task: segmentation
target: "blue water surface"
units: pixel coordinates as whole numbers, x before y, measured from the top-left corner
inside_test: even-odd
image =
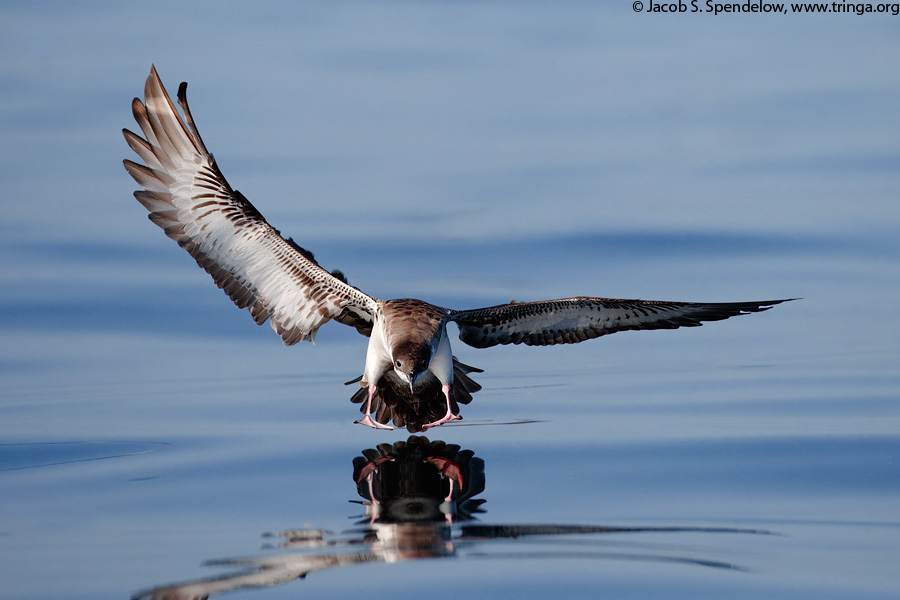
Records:
[[[0,205],[0,597],[21,599],[233,596],[255,598],[519,597],[524,598],[894,598],[900,585],[900,346],[896,297],[900,294],[900,132],[897,18],[887,14],[649,14],[625,2],[347,2],[320,3],[7,3],[0,8]],[[198,126],[226,176],[278,227],[377,298],[418,297],[454,309],[580,295],[668,300],[727,301],[802,298],[762,313],[677,331],[629,332],[567,347],[453,348],[460,360],[485,370],[474,378],[484,386],[456,423],[428,431],[422,439],[361,427],[346,382],[362,373],[366,339],[337,323],[323,327],[315,343],[285,348],[268,326],[255,327],[145,215],[120,160],[132,157],[120,133],[153,62],[171,93],[183,79]],[[410,447],[461,466],[462,486],[444,503],[450,480],[428,467],[397,481],[386,466],[372,476],[372,486],[403,485],[419,494],[371,501],[357,467],[388,447],[397,465]]]

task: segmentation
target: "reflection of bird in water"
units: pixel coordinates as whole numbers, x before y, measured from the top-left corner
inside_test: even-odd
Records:
[[[483,502],[472,498],[484,491],[484,463],[469,450],[461,450],[459,446],[438,441],[432,442],[422,436],[411,436],[406,442],[400,441],[390,444],[379,444],[376,448],[363,451],[362,456],[353,459],[354,476],[360,496],[367,500],[367,515],[372,523],[398,523],[407,522],[469,520]]]
[[[180,86],[177,97],[185,116],[180,117],[153,68],[146,82],[144,104],[137,97],[131,106],[144,138],[125,129],[125,139],[146,165],[125,160],[125,167],[143,189],[134,195],[150,213],[150,218],[191,255],[240,308],[247,308],[258,325],[268,320],[286,345],[314,339],[319,328],[331,319],[353,327],[370,338],[364,370],[358,380],[362,389],[353,396],[365,415],[358,422],[372,427],[390,429],[389,422],[414,432],[459,419],[459,404],[467,404],[480,386],[466,376],[477,369],[458,362],[452,354],[446,325],[456,323],[461,341],[480,349],[501,344],[549,345],[575,343],[623,330],[671,329],[768,309],[784,300],[725,303],[666,302],[582,297],[537,302],[513,303],[471,310],[451,310],[413,299],[379,300],[350,285],[341,273],[325,271],[309,252],[279,234],[241,193],[231,188],[200,138],[186,100],[186,83]]]
[[[743,570],[739,566],[707,556],[712,549],[707,540],[701,548],[675,544],[669,535],[680,533],[723,534],[765,534],[769,532],[748,529],[687,527],[618,527],[570,524],[480,524],[474,518],[484,500],[474,498],[485,490],[484,462],[468,449],[413,435],[409,439],[365,450],[353,460],[353,479],[367,509],[361,528],[335,536],[322,529],[293,529],[282,532],[278,552],[243,558],[208,561],[204,564],[230,568],[234,571],[223,576],[158,587],[134,595],[132,600],[195,600],[234,590],[284,584],[318,570],[376,563],[390,564],[415,559],[450,559],[469,552],[484,558],[562,560],[583,559],[655,562],[689,565],[725,570]],[[621,538],[604,539],[614,535],[659,534],[668,536],[663,542],[647,540],[623,550]],[[525,551],[517,552],[515,546],[504,545],[499,552],[492,552],[491,541],[528,541]],[[541,544],[538,540],[552,537],[554,544]]]

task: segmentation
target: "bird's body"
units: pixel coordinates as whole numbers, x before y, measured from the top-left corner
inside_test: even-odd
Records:
[[[458,418],[451,409],[450,387],[453,383],[453,358],[446,330],[448,311],[419,300],[409,299],[380,301],[375,313],[374,324],[368,345],[363,378],[360,383],[368,391],[366,415],[360,422],[375,428],[390,428],[371,418],[371,401],[378,396],[379,383],[387,372],[393,372],[401,382],[392,381],[394,387],[408,387],[411,395],[415,394],[417,386],[421,389],[432,379],[436,379],[447,404],[446,420],[437,419],[426,423],[431,427]],[[424,399],[426,406],[434,406],[434,400]]]
[[[126,140],[146,165],[125,160],[125,167],[143,189],[134,194],[150,213],[149,217],[196,260],[240,308],[247,308],[258,325],[268,320],[286,345],[314,339],[319,328],[332,319],[353,327],[369,338],[365,367],[359,380],[361,388],[351,399],[360,404],[364,417],[356,422],[390,430],[389,422],[417,431],[459,419],[459,404],[467,404],[480,386],[467,376],[480,370],[457,361],[452,353],[446,325],[456,322],[461,340],[472,347],[484,348],[500,344],[550,345],[579,342],[622,330],[678,328],[765,310],[785,300],[726,303],[664,302],[581,297],[547,301],[506,304],[473,310],[449,310],[416,299],[379,300],[350,285],[340,272],[329,273],[318,264],[312,254],[279,234],[241,193],[231,188],[203,143],[186,102],[186,83],[181,85],[177,96],[185,117],[180,117],[153,67],[145,85],[145,101],[135,98],[131,107],[145,137],[123,130]]]

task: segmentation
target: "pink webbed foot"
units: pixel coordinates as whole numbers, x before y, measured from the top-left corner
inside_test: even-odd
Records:
[[[365,413],[365,416],[361,419],[354,422],[356,423],[365,425],[377,429],[393,430],[393,427],[378,422],[372,419],[371,414],[371,405],[373,398],[377,391],[377,387],[373,384],[368,385],[368,395]]]
[[[443,417],[431,423],[426,424],[422,427],[426,429],[442,425],[450,421],[463,419],[462,417],[453,413],[451,408],[450,391],[449,385],[442,385],[442,391],[446,400],[447,412]]]
[[[463,418],[460,416],[452,413],[449,409],[448,411],[442,418],[430,423],[424,425],[423,427],[427,429],[433,427],[440,426],[448,422],[456,420],[460,420]]]
[[[392,426],[380,423],[371,418],[371,414],[366,414],[364,418],[355,421],[354,423],[366,425],[376,429],[393,430]]]

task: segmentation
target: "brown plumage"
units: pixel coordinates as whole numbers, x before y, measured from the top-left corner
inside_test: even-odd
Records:
[[[310,252],[282,236],[242,194],[230,186],[203,143],[187,104],[185,82],[178,89],[178,101],[185,115],[181,116],[166,92],[154,67],[144,89],[144,101],[134,98],[132,111],[144,137],[123,129],[126,142],[145,164],[124,160],[125,168],[142,188],[133,195],[148,210],[150,220],[187,251],[239,308],[247,308],[257,325],[268,321],[286,345],[315,340],[317,330],[331,319],[352,327],[369,338],[365,367],[352,401],[361,404],[362,424],[389,429],[390,422],[415,432],[459,419],[459,404],[468,404],[480,386],[467,376],[480,370],[457,361],[452,355],[446,324],[456,322],[463,342],[478,349],[503,344],[549,345],[575,343],[623,330],[678,328],[765,310],[785,300],[727,303],[663,302],[582,297],[536,302],[518,302],[472,310],[451,310],[413,299],[379,300],[350,285],[341,272],[330,273],[321,267]]]
[[[414,393],[410,391],[409,386],[399,379],[394,370],[387,371],[378,383],[376,392],[371,404],[371,414],[377,422],[384,424],[392,423],[397,427],[406,427],[412,434],[428,429],[425,425],[441,418],[445,413],[444,397],[442,393],[440,381],[429,372],[418,385]],[[461,363],[453,356],[453,381],[450,404],[452,413],[459,414],[459,405],[468,405],[474,397],[471,395],[483,388],[469,377],[469,373],[480,373],[484,370]],[[360,404],[360,412],[365,413],[367,395],[367,388],[362,387],[351,396],[351,403]],[[346,383],[348,385],[357,383],[363,376]]]

